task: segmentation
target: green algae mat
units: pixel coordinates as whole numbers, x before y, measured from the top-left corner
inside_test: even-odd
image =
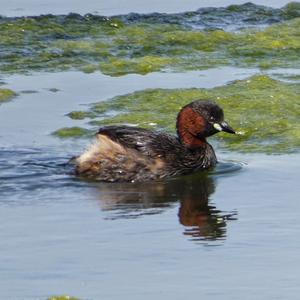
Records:
[[[75,14],[57,16],[47,15],[32,17],[10,18],[0,17],[0,72],[19,73],[37,71],[56,71],[74,69],[90,72],[97,70],[112,76],[118,76],[130,73],[146,74],[155,71],[179,71],[204,69],[224,65],[267,68],[276,67],[300,67],[300,3],[291,3],[280,9],[273,9],[248,3],[243,5],[233,5],[226,8],[217,8],[203,9],[193,12],[178,14],[156,14],[144,15],[132,14],[110,18],[93,15],[87,15],[83,16]]]
[[[219,148],[244,152],[256,152],[275,153],[294,152],[300,149],[300,84],[283,82],[261,75],[251,77],[245,80],[236,81],[224,86],[211,89],[155,89],[140,91],[131,94],[119,96],[107,101],[103,101],[93,104],[89,110],[71,112],[68,116],[74,119],[89,119],[90,129],[70,128],[64,128],[53,133],[60,137],[90,136],[92,132],[96,133],[97,127],[110,124],[129,124],[158,130],[162,129],[175,133],[175,120],[178,112],[182,106],[196,99],[207,99],[214,100],[224,108],[226,120],[237,130],[244,131],[244,135],[230,135],[223,133],[216,135],[210,139],[215,141]]]
[[[73,296],[64,295],[62,296],[53,296],[47,299],[48,300],[80,300],[79,298],[71,297]]]
[[[292,2],[282,8],[276,9],[249,3],[241,5],[232,5],[225,8],[204,8],[196,11],[176,14],[129,14],[109,18],[90,14],[82,16],[77,14],[12,18],[0,17],[0,71],[4,74],[28,73],[36,71],[57,72],[64,70],[80,70],[86,72],[100,71],[111,76],[122,76],[130,73],[145,74],[156,71],[165,72],[176,71],[181,72],[223,66],[266,69],[279,67],[284,68],[300,68],[300,3]],[[211,89],[157,89],[141,91],[97,103],[86,111],[71,112],[68,116],[74,119],[88,119],[88,128],[75,127],[58,129],[54,134],[62,138],[91,136],[98,126],[109,124],[130,124],[173,132],[176,115],[180,107],[193,100],[200,99],[210,99],[219,103],[225,110],[226,119],[238,130],[245,132],[243,136],[232,136],[221,134],[213,138],[220,148],[245,152],[285,153],[298,151],[300,146],[300,127],[299,122],[300,84],[277,80],[262,75]],[[0,93],[0,102],[11,99],[14,92],[2,89]],[[282,80],[300,81],[296,76]]]
[[[16,96],[16,93],[9,89],[0,89],[0,104],[4,102],[10,101],[12,98]]]

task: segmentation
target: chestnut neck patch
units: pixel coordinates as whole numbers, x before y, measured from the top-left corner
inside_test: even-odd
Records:
[[[204,136],[203,138],[199,137],[199,133],[203,132],[205,129],[206,123],[205,119],[191,108],[192,107],[187,106],[182,109],[178,115],[177,120],[177,132],[180,139],[187,147],[192,148],[198,148],[203,147],[206,143]]]

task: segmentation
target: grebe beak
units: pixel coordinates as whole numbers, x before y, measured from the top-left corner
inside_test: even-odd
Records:
[[[227,122],[223,121],[223,122],[219,124],[220,123],[214,123],[213,126],[216,130],[221,131],[228,132],[226,133],[236,134],[236,133],[233,128],[230,127]]]

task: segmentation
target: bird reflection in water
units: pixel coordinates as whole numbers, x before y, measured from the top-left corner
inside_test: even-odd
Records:
[[[215,192],[215,183],[213,177],[201,176],[201,178],[192,178],[192,184],[188,185],[185,190],[181,195],[180,199],[180,205],[178,215],[180,223],[185,226],[184,234],[191,237],[194,240],[209,240],[224,239],[226,236],[226,224],[227,220],[235,220],[237,216],[236,212],[225,213],[217,209],[214,205],[209,203],[209,197]]]
[[[109,212],[109,219],[130,218],[136,218],[140,216],[160,213],[169,208],[176,206],[179,200],[179,209],[178,213],[179,221],[184,227],[184,234],[197,241],[204,241],[225,239],[226,235],[226,221],[236,219],[236,212],[225,213],[219,210],[209,201],[210,197],[215,192],[215,179],[207,174],[193,174],[195,175],[185,176],[165,181],[141,183],[116,183],[112,184],[102,183],[97,184],[97,190],[100,191],[100,204],[103,211]]]

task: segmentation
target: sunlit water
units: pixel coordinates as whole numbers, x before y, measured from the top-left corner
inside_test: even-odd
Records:
[[[300,290],[298,283],[300,262],[298,234],[300,230],[299,211],[299,180],[300,154],[274,156],[217,152],[220,162],[212,172],[146,183],[121,183],[113,184],[77,179],[68,160],[83,150],[91,141],[84,139],[64,141],[51,136],[51,132],[64,126],[73,126],[75,122],[64,115],[99,100],[147,88],[213,87],[258,73],[256,69],[217,68],[206,71],[167,74],[153,73],[146,76],[134,75],[113,78],[97,73],[64,72],[56,74],[38,73],[27,76],[18,75],[2,77],[8,87],[20,93],[15,100],[0,106],[0,218],[0,299],[45,299],[52,294],[69,294],[86,299],[183,299],[187,297],[207,299],[298,299]],[[299,74],[297,70],[273,70],[268,73],[274,76],[284,73]],[[76,121],[79,126],[86,121]]]
[[[297,236],[300,226],[298,218],[299,170],[299,156],[247,156],[229,155],[238,161],[228,161],[228,154],[212,174],[199,174],[158,182],[127,184],[111,184],[78,180],[66,163],[69,156],[53,150],[45,149],[23,149],[13,150],[1,149],[0,154],[1,181],[0,185],[1,243],[0,249],[1,257],[0,290],[2,299],[42,299],[52,294],[69,293],[88,299],[118,299],[122,297],[126,299],[150,299],[163,296],[168,299],[179,299],[186,296],[198,295],[207,298],[221,297],[227,299],[239,299],[243,294],[246,299],[274,299],[279,295],[285,299],[295,299],[298,293],[297,280],[299,273],[298,249],[300,245]],[[247,164],[241,162],[242,158]]]
[[[238,299],[242,297],[248,299],[296,299],[299,291],[297,284],[299,273],[298,250],[300,246],[297,236],[300,226],[298,217],[299,173],[300,162],[299,155],[268,156],[262,155],[243,155],[235,153],[217,153],[221,164],[210,174],[199,174],[157,182],[126,184],[112,184],[80,180],[74,176],[68,160],[87,146],[90,141],[86,140],[63,141],[53,137],[49,134],[58,127],[69,125],[73,122],[63,114],[83,104],[128,92],[138,88],[157,87],[195,87],[220,85],[237,77],[243,78],[256,70],[230,70],[226,68],[213,71],[218,73],[212,82],[210,71],[203,73],[132,75],[119,78],[111,78],[98,74],[86,75],[76,72],[27,76],[13,76],[5,79],[17,92],[36,89],[37,93],[23,93],[14,101],[1,106],[0,113],[2,124],[0,131],[2,146],[0,150],[0,209],[1,221],[0,229],[1,247],[0,297],[4,299],[44,299],[52,294],[71,294],[87,299],[152,299],[156,297],[167,299],[180,299],[197,295],[206,299]],[[81,86],[73,85],[75,77],[80,78]],[[57,92],[50,92],[50,88],[58,88]]]

